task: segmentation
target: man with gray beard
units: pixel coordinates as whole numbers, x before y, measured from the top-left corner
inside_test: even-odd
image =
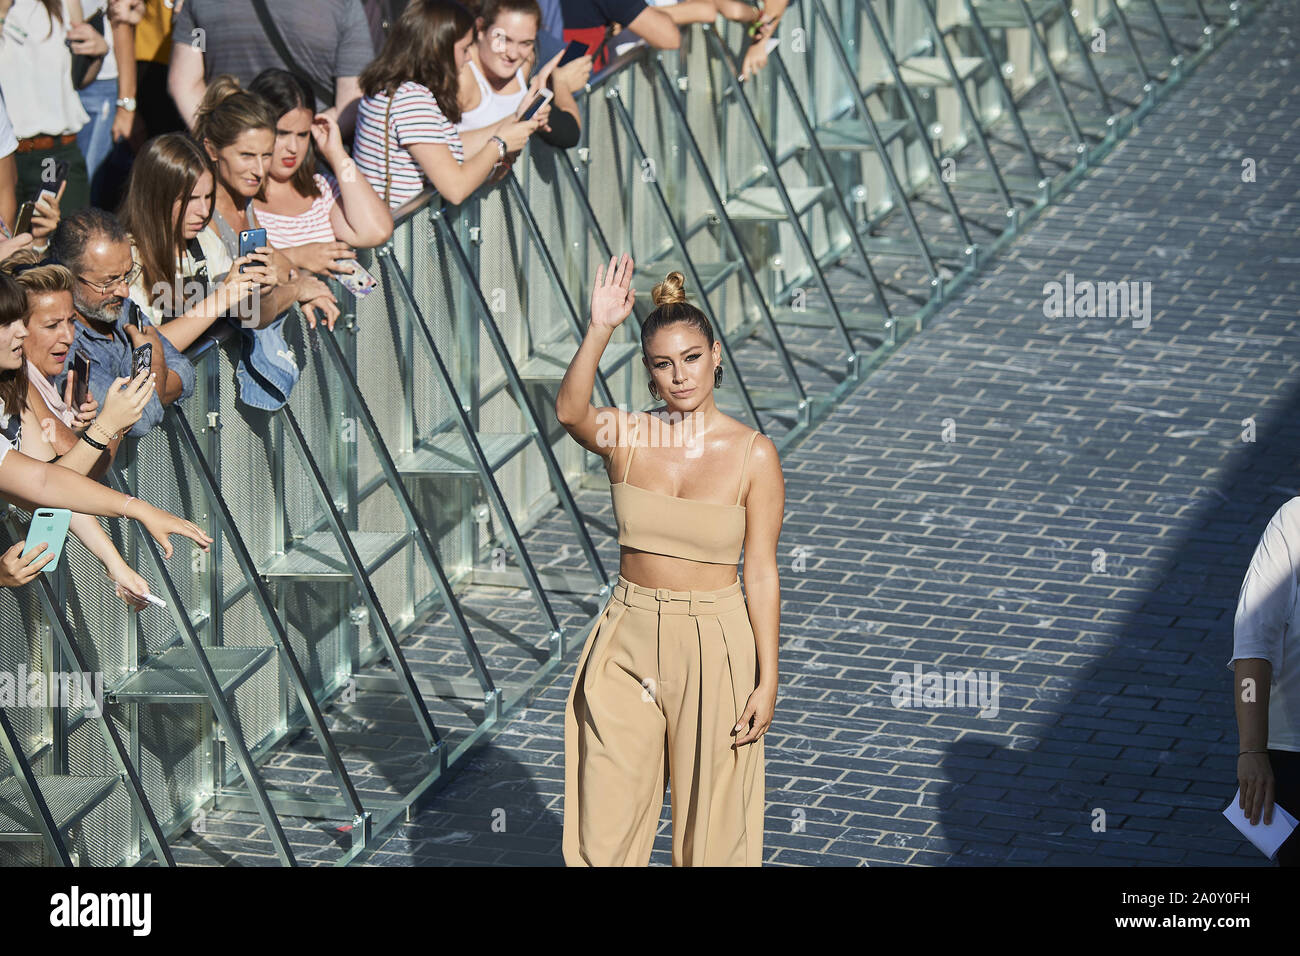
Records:
[[[129,288],[139,269],[133,262],[130,236],[112,214],[88,207],[62,220],[51,238],[50,255],[75,275],[73,302],[76,313],[75,340],[62,373],[54,380],[61,394],[66,392],[68,377],[78,349],[90,358],[89,392],[102,407],[108,389],[117,378],[131,378],[133,350],[145,344],[152,345],[152,369],[156,375],[156,389],[138,422],[127,433],[140,438],[162,422],[165,406],[192,394],[196,375],[192,364],[165,339],[129,297]],[[109,445],[114,454],[118,440]]]

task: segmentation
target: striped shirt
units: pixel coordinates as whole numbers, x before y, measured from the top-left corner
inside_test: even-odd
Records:
[[[458,163],[463,162],[463,149],[459,134],[443,113],[431,92],[421,84],[408,80],[399,87],[393,99],[388,143],[390,156],[389,169],[391,184],[389,203],[395,207],[417,195],[425,186],[424,172],[405,147],[416,144],[432,143],[447,146]],[[379,195],[383,196],[385,187],[384,120],[389,98],[384,93],[361,98],[358,108],[353,160]]]
[[[340,197],[339,185],[333,177],[318,171],[313,177],[318,194],[307,211],[296,215],[275,214],[264,208],[255,208],[256,225],[266,229],[269,244],[274,248],[290,248],[317,242],[332,242],[336,239],[331,221],[331,212]]]

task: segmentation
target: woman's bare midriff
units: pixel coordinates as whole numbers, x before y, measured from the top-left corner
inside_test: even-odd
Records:
[[[623,546],[621,551],[620,572],[624,578],[644,587],[684,591],[691,590],[714,591],[727,587],[738,579],[737,565],[701,562],[665,555],[641,551]]]

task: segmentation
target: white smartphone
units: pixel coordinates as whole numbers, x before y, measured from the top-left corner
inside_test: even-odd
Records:
[[[526,121],[532,118],[535,113],[544,105],[552,99],[554,94],[549,88],[543,88],[537,98],[532,101],[520,117],[520,121]]]
[[[130,597],[144,601],[150,605],[165,609],[167,605],[165,601],[151,594],[136,594],[123,588],[124,593]]]
[[[355,260],[335,260],[341,265],[346,265],[350,271],[338,274],[337,278],[342,286],[357,297],[363,297],[371,292],[377,285],[377,279]]]

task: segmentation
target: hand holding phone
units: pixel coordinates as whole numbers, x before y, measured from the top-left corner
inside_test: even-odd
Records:
[[[58,197],[61,189],[68,179],[70,168],[69,162],[60,160],[55,163],[53,179],[49,181],[40,188],[34,201],[39,204],[42,200],[52,200]]]
[[[53,569],[60,559],[70,522],[71,512],[67,509],[41,509],[35,512],[24,543],[23,556],[28,556],[43,544],[51,557],[45,569]]]
[[[579,40],[573,40],[568,43],[559,60],[558,67],[562,67],[575,60],[587,55],[588,49],[587,44]]]
[[[338,261],[339,266],[347,271],[340,271],[337,277],[341,285],[355,296],[359,298],[369,294],[377,285],[377,281],[374,276],[354,259]]]
[[[89,392],[90,358],[84,350],[77,349],[74,354],[73,366],[71,372],[71,376],[73,380],[73,411],[79,411],[84,404],[86,404]]]
[[[45,545],[38,545],[31,553],[25,554],[26,542],[19,542],[0,555],[0,588],[12,588],[21,587],[36,578],[50,563],[51,554],[46,553]]]
[[[151,370],[153,354],[153,345],[149,342],[134,349],[132,357],[132,379],[136,378],[142,371],[147,372]]]
[[[243,257],[255,252],[267,246],[267,234],[264,228],[242,230],[239,235],[239,256]],[[246,271],[247,264],[240,266],[240,272]]]
[[[16,236],[22,233],[31,233],[33,216],[35,205],[33,201],[27,201],[22,204],[17,214],[13,231],[13,235]]]
[[[550,102],[554,95],[552,91],[548,88],[544,88],[519,116],[520,122],[525,122],[533,118],[540,108]]]

